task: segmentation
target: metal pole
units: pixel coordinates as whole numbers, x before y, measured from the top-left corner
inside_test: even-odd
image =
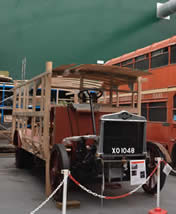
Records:
[[[101,195],[104,195],[105,185],[105,175],[104,166],[104,162],[105,161],[101,160],[102,164],[102,180],[101,191]],[[103,208],[103,198],[101,198],[101,208]]]
[[[92,95],[88,95],[90,96],[90,106],[91,110],[92,122],[93,130],[93,134],[96,135],[96,129],[95,118],[94,111],[93,102],[91,96]]]
[[[4,106],[5,92],[5,83],[3,83],[3,87],[2,100],[2,106],[3,108]],[[1,113],[1,123],[4,123],[4,109],[2,108]]]
[[[157,208],[161,207],[160,206],[160,164],[161,158],[159,157],[157,157],[158,168],[157,171]]]
[[[23,72],[24,68],[23,63],[23,58],[22,60],[22,64],[21,77],[22,81],[23,79]]]
[[[70,172],[68,171],[70,170],[65,170],[67,169],[63,170],[62,169],[61,173],[64,174],[64,182],[63,193],[62,208],[62,214],[66,214],[66,210],[67,200],[67,186],[68,176]]]
[[[26,56],[24,59],[24,64],[23,77],[25,81],[26,78]]]

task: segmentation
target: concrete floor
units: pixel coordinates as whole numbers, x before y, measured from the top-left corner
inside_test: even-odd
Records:
[[[39,170],[20,170],[15,168],[14,161],[15,163],[14,157],[10,156],[0,156],[0,214],[28,214],[34,209],[45,199],[44,188],[44,178]],[[84,192],[78,188],[77,188],[69,194],[69,198],[73,200],[79,200],[81,204],[80,208],[72,209],[67,210],[67,214],[112,214],[147,214],[149,209],[154,208],[156,204],[156,196],[151,196],[144,193],[142,189],[133,195],[123,199],[113,200],[108,200],[104,201],[104,205],[101,209],[100,203],[100,199],[94,197]],[[167,210],[169,214],[176,214],[176,177],[169,176],[162,192],[161,193],[161,207]],[[36,213],[45,214],[58,214],[63,212],[56,208],[55,203],[51,200],[40,210]],[[135,187],[130,187],[128,183],[124,183],[121,189],[111,190],[110,189],[106,190],[106,195],[119,195],[125,193],[134,188]],[[100,190],[100,185],[96,185],[91,187],[92,191],[99,192]]]

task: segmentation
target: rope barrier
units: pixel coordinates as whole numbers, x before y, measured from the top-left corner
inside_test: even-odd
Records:
[[[145,181],[133,190],[128,193],[123,194],[119,196],[106,196],[98,194],[90,190],[82,185],[81,185],[69,172],[58,186],[45,201],[40,204],[37,208],[30,212],[30,214],[34,214],[46,204],[56,193],[61,187],[64,183],[68,177],[77,185],[82,189],[88,193],[96,197],[103,199],[117,199],[124,198],[131,195],[137,191],[145,184],[146,184],[156,171],[159,166],[161,163],[162,161],[166,166],[168,165],[172,171],[176,173],[176,169],[175,171],[165,160],[161,160],[156,166],[152,172],[150,174]]]
[[[71,174],[69,176],[72,181],[82,189],[88,193],[96,197],[103,199],[117,199],[124,198],[131,195],[137,191],[145,184],[147,184],[145,183],[149,181],[149,180],[156,171],[158,167],[162,161],[160,161],[148,177],[145,181],[133,190],[128,193],[123,194],[119,196],[105,196],[95,193],[92,191],[88,189],[82,185],[74,178],[73,178]]]
[[[63,180],[58,186],[50,195],[45,201],[40,204],[37,208],[30,212],[30,214],[34,214],[35,213],[45,205],[56,193],[61,187],[64,183],[65,178],[64,180],[63,178]]]

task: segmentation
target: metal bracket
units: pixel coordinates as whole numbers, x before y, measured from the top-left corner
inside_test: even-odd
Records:
[[[158,18],[165,19],[166,20],[170,20],[170,16],[164,17],[160,16],[159,11],[160,7],[165,3],[159,3],[158,1],[156,8],[157,19]]]

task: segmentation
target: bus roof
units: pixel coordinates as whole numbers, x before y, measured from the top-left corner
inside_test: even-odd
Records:
[[[56,86],[64,88],[64,87],[76,89],[80,89],[80,79],[84,79],[84,84],[83,88],[86,88],[101,87],[105,89],[110,89],[110,87],[115,86],[125,85],[129,83],[130,82],[135,82],[139,76],[143,76],[151,74],[149,72],[145,72],[138,70],[134,70],[130,68],[106,65],[90,64],[83,64],[79,65],[73,64],[69,64],[71,65],[64,65],[57,67],[53,70],[52,76],[55,77],[59,77],[57,78],[53,78],[52,81],[52,86],[56,87]]]
[[[153,44],[140,49],[137,49],[137,50],[121,56],[116,58],[114,58],[110,60],[105,63],[107,65],[112,65],[117,64],[124,61],[131,59],[138,56],[146,54],[150,52],[152,52],[156,50],[176,44],[176,36],[174,36],[170,38],[156,43],[153,43]]]

